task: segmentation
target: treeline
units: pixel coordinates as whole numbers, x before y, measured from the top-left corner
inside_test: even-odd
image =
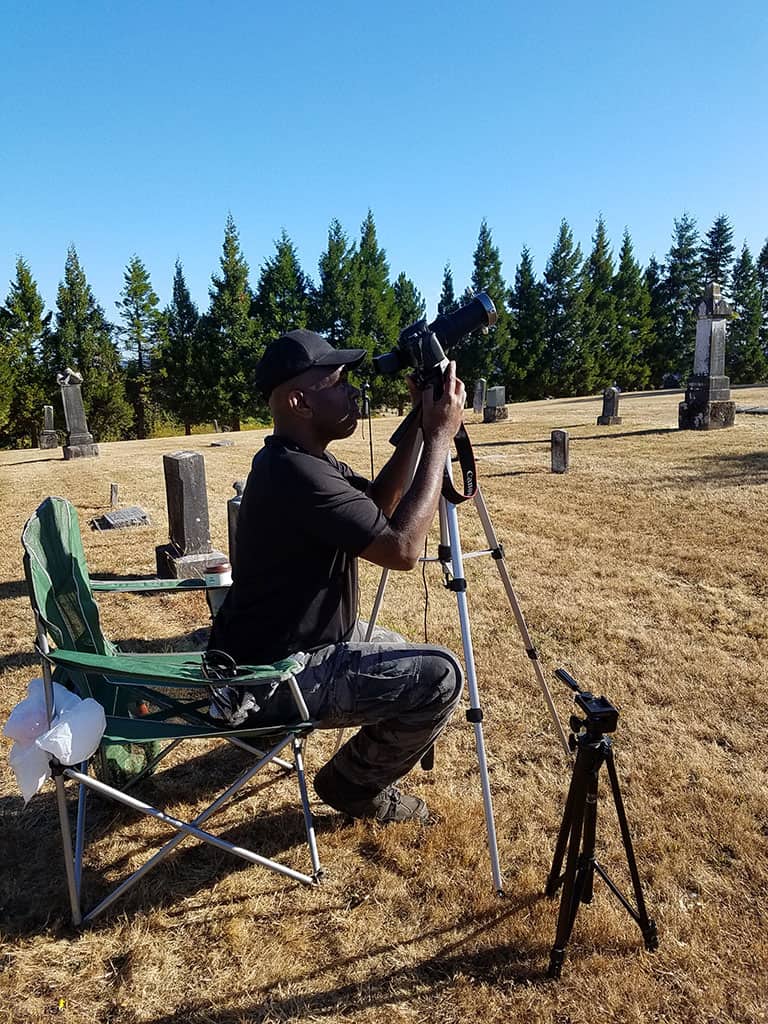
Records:
[[[355,241],[333,219],[314,281],[302,268],[294,245],[284,231],[251,286],[248,266],[233,218],[227,217],[219,272],[212,274],[208,309],[202,314],[191,299],[180,261],[176,263],[170,304],[162,309],[143,261],[135,254],[128,263],[113,322],[95,299],[74,246],[69,248],[54,310],[47,312],[28,263],[21,256],[0,314],[0,446],[35,445],[45,403],[61,407],[55,375],[67,366],[81,372],[87,419],[96,440],[148,437],[164,420],[186,428],[215,420],[237,431],[244,420],[268,419],[268,412],[252,385],[254,367],[269,339],[300,325],[325,334],[336,347],[363,347],[372,354],[391,350],[401,329],[425,315],[425,303],[415,283],[402,271],[394,280],[370,211]],[[451,312],[481,289],[497,304],[498,324],[487,333],[470,334],[452,353],[469,388],[478,377],[506,386],[508,401],[588,394],[616,381],[625,390],[676,384],[692,369],[695,334],[695,306],[708,281],[718,281],[738,316],[730,323],[726,370],[735,384],[768,379],[768,240],[755,258],[745,242],[737,256],[729,217],[720,214],[702,238],[693,219],[686,214],[674,221],[671,247],[661,263],[653,257],[644,269],[635,258],[630,234],[625,229],[618,257],[611,251],[603,218],[598,218],[590,250],[585,256],[563,220],[541,279],[536,276],[531,252],[524,246],[511,283],[503,280],[501,255],[486,221],[481,223],[470,281],[457,291],[450,265],[445,266],[438,312]],[[401,406],[407,391],[402,380],[373,376],[370,382],[374,406]]]

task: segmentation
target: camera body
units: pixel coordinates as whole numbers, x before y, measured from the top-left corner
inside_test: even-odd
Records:
[[[376,372],[389,376],[393,376],[405,369],[413,368],[413,375],[418,387],[422,390],[431,385],[439,392],[448,362],[445,350],[467,334],[479,328],[494,326],[497,319],[496,309],[492,301],[486,293],[480,292],[469,302],[452,313],[439,316],[428,325],[425,318],[401,330],[395,350],[372,358]]]

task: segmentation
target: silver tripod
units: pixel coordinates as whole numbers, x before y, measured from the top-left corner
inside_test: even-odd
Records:
[[[477,681],[463,564],[465,558],[489,556],[494,559],[526,650],[566,756],[572,757],[567,737],[557,713],[504,560],[504,551],[496,536],[479,485],[473,499],[486,537],[488,548],[463,554],[461,546],[457,506],[442,496],[439,501],[440,542],[437,557],[424,557],[421,562],[440,562],[448,589],[456,593],[470,706],[466,713],[467,720],[473,725],[482,791],[493,884],[498,893],[503,893],[503,882],[499,862],[498,850],[482,723],[483,717]],[[389,570],[383,569],[369,622],[366,640],[370,640],[382,603]],[[414,452],[410,476],[411,480],[421,455],[423,442],[419,433]],[[446,459],[446,473],[452,478],[450,453]]]

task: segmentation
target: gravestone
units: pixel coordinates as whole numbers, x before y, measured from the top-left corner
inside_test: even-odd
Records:
[[[152,525],[145,510],[138,506],[132,506],[124,509],[115,509],[99,517],[93,518],[90,522],[92,529],[100,531]]]
[[[483,422],[485,423],[508,419],[508,410],[505,403],[505,388],[502,386],[487,388],[486,401],[483,411]]]
[[[52,405],[46,405],[43,407],[44,419],[44,426],[39,438],[39,449],[51,449],[59,447],[59,441],[58,434],[54,426],[54,410]]]
[[[229,561],[234,569],[236,562],[236,540],[238,520],[241,501],[245,486],[245,481],[240,480],[234,482],[232,486],[235,491],[235,496],[229,499],[227,503],[228,538],[229,556]]]
[[[482,413],[486,403],[487,385],[486,379],[481,378],[476,381],[473,396],[473,411],[478,414]]]
[[[569,472],[569,435],[566,430],[556,429],[551,432],[551,469],[552,473],[562,474]]]
[[[94,443],[92,434],[88,430],[81,391],[82,376],[67,367],[64,372],[57,375],[57,382],[60,386],[67,432],[66,443],[63,450],[65,460],[80,458],[97,457],[99,453],[98,445]]]
[[[204,460],[200,452],[182,451],[163,456],[170,543],[156,547],[157,575],[161,578],[185,579],[204,576],[206,566],[211,562],[226,561],[226,556],[221,552],[212,549],[211,543]]]
[[[622,418],[618,415],[619,407],[619,389],[613,385],[612,387],[606,388],[603,394],[603,404],[602,413],[597,419],[597,425],[618,425],[622,423]]]
[[[724,375],[727,322],[733,315],[732,307],[722,298],[720,286],[715,283],[710,283],[697,309],[697,325],[693,375],[689,378],[685,394],[685,400],[679,404],[678,420],[680,429],[710,430],[733,426],[735,418],[735,402],[730,399],[730,379]]]

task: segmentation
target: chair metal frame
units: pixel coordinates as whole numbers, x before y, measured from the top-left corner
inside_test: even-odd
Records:
[[[167,741],[168,745],[149,763],[139,777],[145,776],[185,739],[221,738],[253,755],[257,760],[237,777],[222,793],[190,821],[181,820],[123,790],[89,774],[87,761],[78,766],[66,766],[51,758],[72,922],[76,926],[89,924],[190,836],[303,884],[318,884],[322,875],[304,768],[304,746],[317,723],[311,720],[295,676],[301,664],[291,658],[268,666],[241,666],[234,683],[252,688],[279,685],[288,686],[298,716],[296,721],[266,728],[228,728],[206,715],[209,681],[203,673],[201,654],[133,655],[119,652],[101,633],[93,591],[154,592],[205,589],[204,580],[94,581],[87,575],[75,509],[65,498],[47,498],[25,525],[22,541],[25,551],[24,562],[36,624],[36,648],[41,660],[48,724],[56,717],[54,678],[83,696],[116,695],[105,706],[107,727],[103,741],[139,743]],[[296,773],[312,873],[305,873],[219,837],[202,826],[270,763]],[[86,850],[87,796],[90,790],[168,825],[176,834],[92,908],[83,911],[82,871]],[[97,652],[78,650],[54,621],[59,613],[49,600],[42,608],[34,577],[44,571],[50,583],[48,599],[56,588],[42,561],[32,568],[35,552],[27,531],[44,513],[55,522],[66,513],[73,568],[86,573],[75,585],[75,593],[84,619],[91,615],[88,644]],[[119,710],[119,697],[129,693],[147,701],[157,710],[140,717],[111,713]],[[68,778],[77,784],[76,821],[73,838],[65,784]],[[200,690],[200,699],[179,699],[172,691]],[[293,761],[279,756],[289,747]],[[264,741],[265,751],[252,745]],[[90,600],[94,608],[83,608]]]

